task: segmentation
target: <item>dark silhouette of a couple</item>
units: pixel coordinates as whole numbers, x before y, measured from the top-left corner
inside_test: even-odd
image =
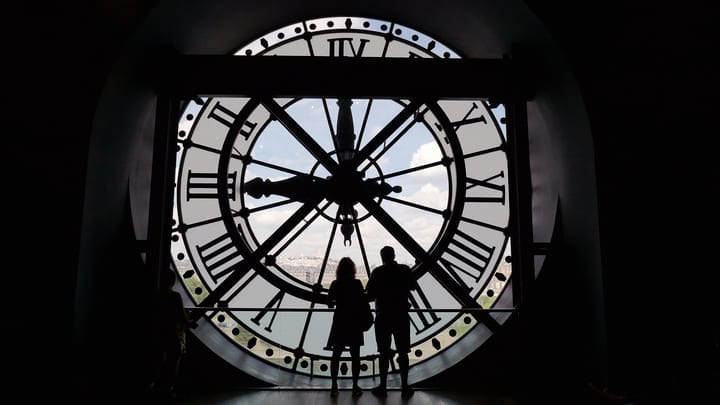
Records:
[[[358,384],[360,369],[360,348],[364,343],[364,331],[362,309],[370,301],[375,301],[375,335],[378,351],[380,382],[371,392],[378,397],[387,397],[387,378],[390,359],[392,355],[392,340],[395,344],[401,380],[401,397],[406,398],[412,396],[414,391],[408,382],[410,339],[409,297],[412,290],[418,287],[409,267],[396,261],[394,248],[385,245],[380,252],[382,264],[373,270],[364,289],[360,280],[355,278],[356,270],[355,263],[348,257],[342,257],[336,269],[336,277],[329,287],[329,305],[335,308],[327,345],[332,350],[331,365],[331,396],[337,396],[339,392],[338,383],[339,359],[343,351],[349,350],[351,358],[352,395],[356,397],[362,395],[362,389]]]

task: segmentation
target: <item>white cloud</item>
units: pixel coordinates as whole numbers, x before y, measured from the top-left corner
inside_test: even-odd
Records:
[[[418,243],[426,249],[428,249],[438,236],[442,223],[437,216],[433,217],[428,215],[415,215],[410,221],[405,224],[405,228],[408,232]]]
[[[270,225],[278,227],[288,218],[295,212],[295,209],[275,209],[262,211],[252,214],[251,219],[254,226],[266,226]]]
[[[442,190],[430,183],[426,183],[417,191],[407,199],[421,205],[442,210],[447,207],[448,195],[448,190]]]
[[[410,163],[410,167],[416,167],[431,163],[436,163],[442,159],[442,155],[439,146],[434,142],[429,142],[422,145],[414,152]],[[443,166],[440,165],[433,167],[416,172],[413,173],[413,176],[427,178],[431,177],[444,176],[445,171]]]

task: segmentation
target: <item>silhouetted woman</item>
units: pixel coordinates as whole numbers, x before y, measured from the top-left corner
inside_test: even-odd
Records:
[[[181,358],[186,352],[186,331],[192,325],[183,306],[182,298],[179,293],[172,289],[176,279],[174,271],[166,271],[161,277],[162,286],[157,295],[155,304],[154,333],[156,375],[152,385],[153,391],[157,394],[168,396],[174,395],[173,391],[177,380]]]
[[[332,382],[331,395],[335,397],[338,393],[338,386],[337,381],[340,355],[347,348],[350,352],[351,357],[352,391],[352,396],[361,396],[362,390],[358,384],[360,368],[360,346],[364,345],[363,331],[358,314],[361,313],[362,304],[366,299],[361,281],[355,278],[356,270],[354,262],[348,257],[343,257],[338,264],[336,271],[336,278],[329,287],[329,306],[335,309],[327,346],[332,348],[331,366],[330,366]]]

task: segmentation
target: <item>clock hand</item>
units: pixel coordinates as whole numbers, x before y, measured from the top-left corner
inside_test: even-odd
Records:
[[[353,101],[348,98],[340,98],[337,103],[339,108],[338,111],[336,136],[336,140],[338,159],[340,163],[351,160],[355,153],[354,148],[354,142],[355,138],[353,120],[350,106],[352,105]]]
[[[388,195],[392,192],[398,193],[402,191],[402,186],[392,186],[384,181],[380,182],[373,180],[362,180],[359,175],[351,176],[334,176],[324,179],[308,175],[298,175],[282,180],[274,181],[257,177],[244,184],[243,191],[254,198],[258,199],[272,195],[281,195],[295,201],[304,202],[319,196],[337,203],[341,206],[341,213],[346,219],[355,218],[357,214],[353,214],[352,206],[365,196],[372,198]]]
[[[282,180],[276,181],[272,181],[268,179],[263,180],[257,177],[244,184],[244,191],[251,196],[258,199],[263,196],[267,197],[271,195],[281,195],[289,198],[295,201],[304,202],[317,196],[325,196],[327,193],[327,180],[322,179],[307,175],[298,175]]]

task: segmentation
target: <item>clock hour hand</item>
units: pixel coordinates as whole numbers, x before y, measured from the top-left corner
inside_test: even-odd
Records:
[[[338,110],[336,136],[336,141],[337,153],[339,162],[351,160],[355,153],[354,148],[355,138],[353,120],[351,110],[352,100],[348,98],[342,98],[337,101],[338,106]]]
[[[319,195],[324,196],[327,188],[325,180],[306,175],[300,175],[277,181],[272,181],[268,179],[263,180],[257,177],[244,184],[244,191],[251,196],[257,199],[274,195],[281,195],[295,201],[304,202]]]
[[[402,192],[402,186],[393,186],[383,181],[379,183],[371,180],[365,181],[365,186],[368,191],[368,194],[372,197],[385,196],[393,192],[398,193]]]

